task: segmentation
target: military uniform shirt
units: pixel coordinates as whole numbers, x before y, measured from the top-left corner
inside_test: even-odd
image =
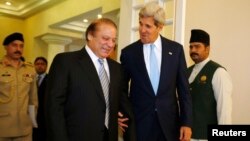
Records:
[[[20,62],[20,67],[18,68],[13,67],[5,56],[0,62],[0,137],[5,137],[24,136],[30,134],[32,131],[32,123],[28,113],[28,109],[29,105],[34,105],[37,110],[38,103],[37,94],[37,90],[35,74],[36,74],[33,65],[29,63]]]

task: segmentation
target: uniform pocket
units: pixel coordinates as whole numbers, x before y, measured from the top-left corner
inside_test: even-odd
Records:
[[[0,84],[2,85],[3,84],[7,84],[13,81],[14,79],[12,76],[8,75],[4,75],[0,76]]]
[[[0,117],[4,117],[9,115],[9,113],[0,113]]]
[[[22,80],[27,83],[29,83],[33,82],[34,78],[30,75],[26,74],[25,76],[24,74]]]
[[[0,103],[7,103],[12,99],[12,95],[13,95],[11,91],[12,81],[14,80],[12,76],[0,76],[0,91],[1,89],[0,94]]]

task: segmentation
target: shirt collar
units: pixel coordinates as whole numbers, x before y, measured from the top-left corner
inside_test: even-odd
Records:
[[[210,61],[210,58],[209,57],[207,58],[201,62],[196,64],[195,63],[195,68],[198,69],[199,68],[203,68],[204,65],[209,61]]]
[[[6,66],[12,66],[11,62],[6,55],[5,55],[0,62],[1,63]],[[20,60],[19,59],[20,65],[19,63],[19,68],[21,66],[25,66],[26,64],[26,63]]]
[[[42,73],[42,74],[39,75],[38,73],[37,76],[44,77],[45,77],[46,73]]]
[[[93,62],[94,62],[98,61],[99,57],[98,58],[86,43],[86,47],[85,45],[86,50],[90,57]],[[106,61],[106,58],[103,58],[105,64]]]
[[[145,44],[142,45],[145,47],[150,47],[151,43],[152,45],[153,43],[158,51],[161,46],[161,40],[160,33],[157,38],[154,42]]]
[[[159,34],[158,36],[154,43],[153,43],[156,47],[158,50],[161,46],[161,39]]]

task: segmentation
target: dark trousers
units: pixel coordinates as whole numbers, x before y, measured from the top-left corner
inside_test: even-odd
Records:
[[[44,127],[41,127],[37,128],[33,128],[33,136],[32,134],[33,141],[46,141],[46,132]]]
[[[104,130],[103,141],[108,141],[109,139],[109,135],[108,130],[105,125]]]
[[[147,141],[167,141],[164,135],[158,119],[157,112],[155,112],[154,117],[153,124],[152,122],[150,133],[148,136]]]

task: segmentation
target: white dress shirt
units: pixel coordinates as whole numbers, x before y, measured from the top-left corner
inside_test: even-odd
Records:
[[[99,75],[100,62],[99,64],[98,60],[99,58],[95,55],[91,49],[86,45],[85,48],[91,59],[94,64],[95,67],[98,74]],[[110,81],[110,76],[109,69],[108,65],[107,60],[106,58],[103,58],[104,62],[103,62],[105,70],[108,76],[108,77]]]
[[[38,86],[40,86],[46,74],[47,73],[44,73],[39,75],[37,74],[36,78],[37,76],[37,80],[38,80],[38,76],[40,76],[39,83],[38,81]]]

